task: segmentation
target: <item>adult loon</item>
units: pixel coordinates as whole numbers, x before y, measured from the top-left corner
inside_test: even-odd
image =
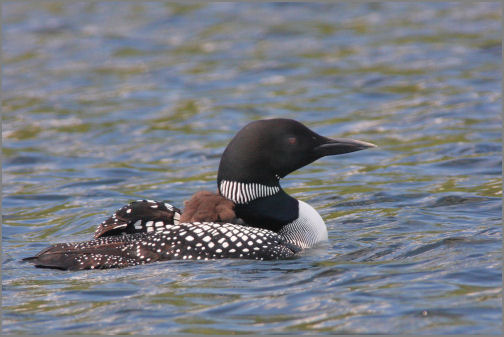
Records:
[[[91,241],[55,244],[41,251],[36,256],[23,259],[40,267],[70,270],[122,267],[164,260],[180,259],[201,260],[224,258],[240,258],[266,260],[287,258],[328,239],[326,225],[316,210],[306,203],[290,196],[280,187],[279,180],[294,171],[324,156],[342,154],[374,147],[372,143],[342,138],[333,139],[321,136],[296,120],[278,118],[254,121],[242,128],[231,141],[222,155],[217,176],[218,194],[204,191],[196,193],[185,205],[184,213],[167,203],[150,200],[138,200],[123,207],[99,225]]]

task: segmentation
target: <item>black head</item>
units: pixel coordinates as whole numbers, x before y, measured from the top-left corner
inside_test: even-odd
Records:
[[[324,156],[343,154],[376,146],[370,143],[348,139],[339,138],[333,139],[319,135],[299,122],[289,119],[269,119],[251,122],[239,131],[231,141],[222,155],[218,175],[218,184],[222,179],[248,183],[253,182],[269,185],[278,184],[278,179]]]

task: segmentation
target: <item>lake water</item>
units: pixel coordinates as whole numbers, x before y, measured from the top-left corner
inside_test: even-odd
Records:
[[[4,334],[174,334],[259,333],[264,334],[405,333],[428,334],[461,333],[499,334],[502,327],[502,196],[501,3],[428,3],[248,4],[244,3],[188,4],[113,2],[2,2],[3,61],[2,94],[3,125],[2,300]],[[232,136],[249,121],[277,116],[297,119],[325,136],[354,138],[375,143],[379,148],[322,159],[288,176],[281,184],[290,194],[315,206],[327,223],[330,243],[293,260],[268,262],[237,260],[165,262],[123,269],[74,272],[38,269],[19,261],[52,243],[89,240],[98,224],[124,204],[139,198],[166,200],[179,207],[198,189],[216,190],[216,172],[221,153]]]

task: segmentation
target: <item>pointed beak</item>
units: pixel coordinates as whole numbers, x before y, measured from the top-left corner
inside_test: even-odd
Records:
[[[366,149],[371,148],[377,147],[376,145],[368,142],[360,141],[351,139],[341,138],[331,138],[323,137],[324,142],[314,148],[314,152],[320,157],[332,155],[336,155],[343,154]]]

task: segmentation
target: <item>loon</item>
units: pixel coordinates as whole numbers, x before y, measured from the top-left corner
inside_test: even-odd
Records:
[[[184,212],[164,201],[137,200],[121,208],[99,225],[90,241],[54,244],[33,256],[22,260],[32,262],[36,267],[68,270],[117,268],[167,260],[204,260],[226,258],[235,258],[265,260],[282,259],[293,257],[304,249],[328,240],[327,228],[319,213],[308,204],[289,195],[281,187],[279,181],[288,174],[325,156],[342,154],[374,147],[372,143],[342,138],[327,138],[316,133],[301,123],[291,119],[277,118],[252,121],[239,131],[224,150],[219,165],[217,179],[217,193],[199,191],[186,202]]]

